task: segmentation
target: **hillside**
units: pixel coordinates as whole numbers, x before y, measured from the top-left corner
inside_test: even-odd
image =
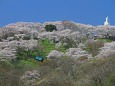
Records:
[[[46,22],[42,24],[41,23],[25,22],[19,22],[7,25],[1,28],[0,29],[0,68],[1,72],[0,73],[0,86],[115,86],[115,26],[107,25],[101,26],[103,25],[95,26],[82,24],[71,21],[57,21],[55,22]],[[42,61],[38,59],[42,57]]]

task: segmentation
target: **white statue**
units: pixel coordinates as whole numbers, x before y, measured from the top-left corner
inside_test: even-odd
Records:
[[[108,15],[106,18],[106,22],[105,20],[104,25],[110,25],[108,19]]]

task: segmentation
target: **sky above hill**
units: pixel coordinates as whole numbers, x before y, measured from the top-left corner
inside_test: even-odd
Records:
[[[0,0],[0,27],[4,26],[11,23],[20,22],[40,22],[42,23],[48,21],[53,21],[70,20],[76,22],[82,23],[84,24],[99,25],[103,25],[104,21],[105,21],[105,17],[107,16],[109,17],[109,21],[111,25],[115,25],[115,0]]]

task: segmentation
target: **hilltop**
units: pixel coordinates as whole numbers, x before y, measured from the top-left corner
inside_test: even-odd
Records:
[[[73,45],[72,43],[70,48],[74,47],[72,46],[77,46],[85,40],[83,39],[92,40],[90,39],[95,39],[95,35],[96,36],[99,38],[106,38],[108,36],[111,38],[109,39],[115,40],[114,38],[115,32],[114,34],[115,28],[115,26],[105,25],[107,26],[96,26],[88,25],[77,23],[70,21],[57,21],[55,22],[46,22],[42,24],[41,23],[25,22],[19,22],[7,25],[6,26],[1,28],[0,31],[0,46],[1,48],[0,53],[1,53],[0,55],[2,55],[1,58],[7,58],[8,56],[8,60],[10,58],[14,59],[16,58],[15,54],[14,54],[17,47],[22,47],[30,49],[34,48],[38,46],[37,44],[37,40],[39,40],[48,39],[48,40],[53,42],[57,45],[63,42],[71,41],[75,44]],[[49,24],[57,26],[56,27],[57,31],[48,32],[43,28],[47,25],[51,25]],[[9,52],[6,52],[7,51]]]
[[[53,22],[46,22],[42,24],[41,23],[27,22],[19,22],[10,24],[0,28],[0,71],[1,69],[0,78],[0,86],[12,86],[10,85],[17,86],[113,86],[115,85],[114,81],[115,75],[115,71],[114,73],[115,68],[114,66],[115,61],[114,57],[115,53],[115,26],[107,25],[103,25],[95,26],[78,23],[71,21],[57,21]],[[43,58],[43,62],[40,61],[36,59],[37,56],[41,56]]]

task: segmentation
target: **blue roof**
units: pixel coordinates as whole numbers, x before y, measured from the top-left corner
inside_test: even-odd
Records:
[[[43,57],[39,56],[38,57],[37,55],[36,60],[43,60]]]

